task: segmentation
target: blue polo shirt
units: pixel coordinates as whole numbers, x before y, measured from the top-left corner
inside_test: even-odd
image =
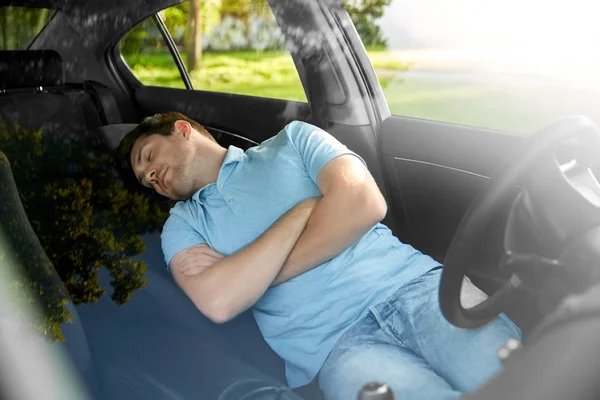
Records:
[[[267,290],[253,308],[253,314],[266,341],[285,362],[288,384],[292,387],[304,386],[315,377],[336,342],[344,332],[372,306],[391,295],[406,282],[421,275],[440,264],[398,240],[387,227],[379,223],[353,245],[334,258],[305,273]],[[319,172],[328,161],[342,155],[349,154],[359,157],[329,134],[310,124],[297,121],[289,124],[275,136],[246,151],[230,145],[215,183],[208,184],[193,195],[191,199],[177,203],[171,210],[161,236],[163,252],[167,266],[175,254],[189,247],[204,243],[225,256],[235,253],[255,240],[284,213],[302,199],[322,195],[316,183]]]

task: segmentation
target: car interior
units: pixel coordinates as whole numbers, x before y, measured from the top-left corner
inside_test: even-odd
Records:
[[[299,102],[215,92],[142,85],[120,56],[118,42],[133,27],[179,1],[171,0],[90,1],[86,0],[0,0],[0,7],[12,6],[54,9],[55,14],[25,50],[0,50],[0,153],[9,163],[0,163],[0,182],[4,188],[0,224],[8,233],[8,241],[26,259],[51,265],[50,281],[73,288],[70,259],[53,266],[43,246],[51,236],[62,237],[65,247],[85,234],[53,231],[39,225],[51,225],[55,216],[75,212],[56,200],[27,205],[27,197],[59,182],[92,182],[90,187],[111,189],[110,180],[120,180],[134,204],[146,204],[145,212],[157,212],[132,228],[143,243],[142,251],[119,250],[123,255],[146,263],[145,284],[121,305],[116,302],[115,272],[97,266],[99,285],[108,290],[97,302],[68,301],[72,322],[61,324],[64,341],[54,344],[66,354],[90,399],[323,399],[316,382],[294,391],[286,387],[283,362],[265,343],[250,311],[221,326],[201,315],[166,270],[160,246],[160,217],[166,215],[172,203],[131,185],[118,170],[115,158],[120,139],[144,118],[160,112],[179,111],[203,124],[222,146],[246,149],[268,139],[293,120],[302,120],[323,128],[363,158],[387,200],[389,211],[384,221],[402,241],[444,263],[450,272],[440,295],[442,307],[453,322],[467,328],[479,326],[505,311],[524,332],[524,344],[505,361],[505,370],[465,399],[592,399],[600,393],[595,372],[600,370],[597,339],[600,303],[594,291],[599,247],[598,184],[589,172],[563,166],[577,158],[594,165],[598,132],[584,117],[568,119],[541,131],[534,142],[520,134],[391,115],[363,46],[346,13],[336,1],[267,1],[284,33],[308,101]],[[460,280],[464,274],[492,297],[476,310],[464,310],[460,304]],[[539,157],[560,147],[562,176],[545,174]],[[89,214],[103,215],[114,204],[98,195]],[[14,216],[20,221],[18,227],[8,228]],[[576,143],[565,150],[563,144],[569,140]]]

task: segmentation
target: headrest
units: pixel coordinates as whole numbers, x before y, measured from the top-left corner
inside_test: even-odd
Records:
[[[98,128],[99,133],[104,136],[108,145],[111,150],[116,150],[118,147],[121,141],[126,134],[137,126],[137,124],[114,124],[112,125],[106,125]]]
[[[55,50],[10,50],[8,51],[0,51],[0,89],[32,88],[36,87],[53,86],[61,86],[64,82],[64,74],[61,57]]]

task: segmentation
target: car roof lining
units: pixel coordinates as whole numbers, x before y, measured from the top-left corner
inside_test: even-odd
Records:
[[[146,0],[131,0],[127,1],[117,0],[105,0],[101,1],[87,0],[0,0],[0,7],[12,6],[16,7],[43,8],[53,9],[58,11],[62,11],[66,13],[77,12],[84,14],[92,14],[108,10],[113,10],[117,9],[122,10],[143,10],[148,3]],[[151,2],[154,5],[160,5],[161,9],[166,8],[175,4],[182,3],[188,0],[155,0]]]
[[[187,0],[105,0],[101,1],[89,0],[0,0],[0,7],[9,6],[35,8],[47,8],[57,11],[54,17],[42,31],[29,45],[29,49],[44,49],[48,48],[46,36],[62,35],[65,23],[70,25],[72,29],[88,47],[96,47],[103,44],[112,43],[140,22],[161,10],[186,1]],[[63,49],[55,48],[61,55]]]

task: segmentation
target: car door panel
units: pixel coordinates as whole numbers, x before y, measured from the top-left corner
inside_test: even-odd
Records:
[[[308,103],[248,96],[225,93],[157,87],[140,87],[135,90],[134,95],[141,115],[146,116],[170,110],[181,112],[186,115],[209,127],[217,128],[227,132],[239,135],[259,143],[275,134],[288,123],[294,120],[302,120],[311,123],[311,111]]]
[[[392,185],[395,203],[403,204],[404,210],[402,223],[398,222],[396,225],[408,227],[403,235],[408,237],[408,241],[417,248],[441,262],[455,230],[468,206],[479,190],[488,181],[486,177],[460,170],[426,162],[400,158],[391,156],[386,162],[387,168],[391,170]]]
[[[464,213],[502,159],[523,140],[525,136],[477,128],[418,119],[393,116],[384,121],[379,136],[382,165],[392,199],[397,233],[400,238],[441,262]]]

